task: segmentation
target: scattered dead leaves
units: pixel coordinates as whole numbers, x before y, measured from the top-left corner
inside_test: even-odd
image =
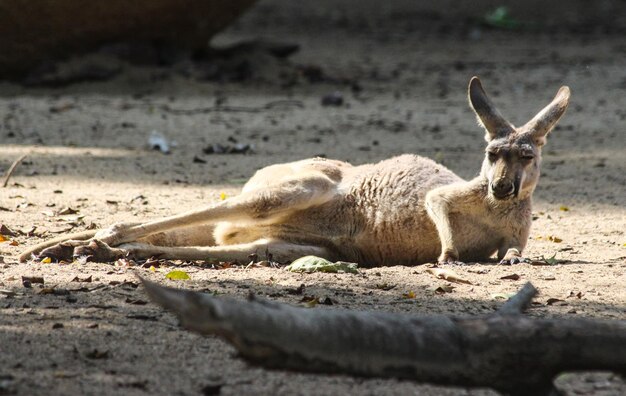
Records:
[[[568,298],[572,298],[575,297],[579,299],[581,299],[584,294],[584,293],[580,291],[576,292],[574,291],[570,291]]]

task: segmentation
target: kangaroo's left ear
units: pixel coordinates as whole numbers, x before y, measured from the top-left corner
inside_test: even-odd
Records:
[[[546,141],[546,136],[553,128],[565,112],[569,104],[570,94],[570,89],[566,85],[560,88],[552,102],[542,110],[532,119],[528,122],[520,129],[531,136],[537,145],[542,146]]]
[[[470,104],[477,116],[479,123],[483,125],[486,131],[485,139],[489,142],[494,139],[507,136],[514,133],[515,129],[499,112],[488,97],[478,77],[475,76],[471,78],[468,89],[468,96]]]

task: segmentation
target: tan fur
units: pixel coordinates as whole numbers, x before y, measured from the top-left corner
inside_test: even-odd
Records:
[[[541,149],[547,135],[568,107],[569,89],[563,86],[552,103],[521,128],[516,128],[502,117],[489,100],[478,79],[474,77],[469,84],[469,101],[486,131],[487,151],[480,175],[466,182],[446,168],[426,158],[413,155],[404,155],[373,164],[353,166],[345,162],[316,158],[272,166],[259,170],[244,187],[240,195],[195,211],[139,224],[120,224],[100,231],[90,240],[68,236],[68,241],[42,244],[24,253],[20,259],[28,259],[32,253],[59,258],[69,255],[90,255],[97,260],[110,260],[129,254],[139,257],[157,256],[174,259],[213,259],[247,261],[250,254],[271,254],[274,260],[286,262],[311,253],[331,259],[357,262],[364,266],[411,265],[434,261],[484,260],[495,254],[505,261],[514,262],[520,258],[528,237],[531,223],[531,197],[538,180]]]

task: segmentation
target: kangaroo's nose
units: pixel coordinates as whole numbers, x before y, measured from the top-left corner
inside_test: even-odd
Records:
[[[505,179],[501,179],[492,183],[490,185],[493,196],[499,199],[505,198],[514,193],[514,184],[510,181]]]

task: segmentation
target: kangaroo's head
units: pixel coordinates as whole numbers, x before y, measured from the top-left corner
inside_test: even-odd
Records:
[[[469,103],[477,115],[479,123],[485,128],[486,132],[485,138],[487,142],[486,152],[481,171],[481,176],[487,180],[489,196],[497,200],[503,200],[515,198],[524,199],[531,196],[538,181],[541,158],[541,148],[546,142],[546,136],[553,128],[566,110],[569,102],[570,91],[567,86],[561,87],[552,102],[543,109],[533,118],[521,127],[515,127],[502,116],[488,98],[478,78],[473,76],[469,84]]]

